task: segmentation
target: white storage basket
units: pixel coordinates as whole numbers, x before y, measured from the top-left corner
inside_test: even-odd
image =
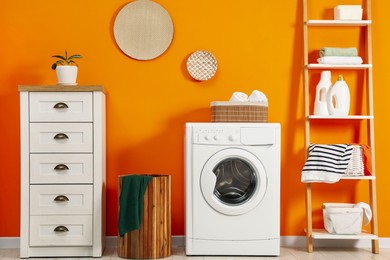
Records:
[[[362,226],[363,208],[354,207],[354,204],[346,203],[323,203],[323,210],[324,226],[328,233],[335,234],[352,235],[361,233]]]
[[[363,10],[361,5],[338,5],[334,7],[334,19],[337,20],[362,20],[362,16]]]

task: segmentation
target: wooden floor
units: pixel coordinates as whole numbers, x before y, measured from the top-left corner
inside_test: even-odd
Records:
[[[334,259],[349,260],[377,259],[390,260],[390,249],[380,249],[380,254],[372,254],[369,248],[365,249],[347,248],[349,249],[337,248],[318,248],[312,253],[307,253],[304,248],[291,248],[281,247],[281,255],[278,257],[232,257],[218,256],[186,257],[184,251],[184,247],[173,247],[171,256],[163,259],[172,260],[186,259],[215,260],[221,260],[225,259],[232,260],[243,260],[266,259],[276,260],[277,259],[284,259],[293,260],[297,259],[302,260],[308,259],[321,260],[332,260]],[[19,249],[0,249],[0,260],[13,259],[19,259]],[[102,259],[124,259],[118,257],[116,248],[106,248]],[[43,259],[57,259],[55,258],[41,258]],[[90,258],[79,258],[82,260]],[[79,259],[77,258],[67,258],[70,259]],[[39,258],[32,258],[35,259],[41,259]]]

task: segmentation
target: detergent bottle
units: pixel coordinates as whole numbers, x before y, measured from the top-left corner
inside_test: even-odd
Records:
[[[348,86],[344,80],[344,79],[343,75],[338,75],[338,79],[328,92],[327,100],[328,110],[330,115],[337,116],[346,116],[349,114],[350,104],[350,94]]]
[[[331,71],[322,71],[320,80],[317,85],[316,88],[316,93],[314,105],[314,115],[329,115],[329,113],[327,103],[327,96],[329,89],[332,85],[331,78]]]

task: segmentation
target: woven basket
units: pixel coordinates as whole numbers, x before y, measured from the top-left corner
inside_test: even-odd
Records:
[[[211,121],[214,122],[264,122],[264,123],[268,122],[268,103],[252,102],[245,102],[247,103],[239,102],[211,102]]]
[[[364,174],[364,167],[363,156],[362,147],[359,145],[354,145],[353,147],[351,159],[350,159],[345,175],[350,176],[363,176]]]
[[[206,51],[196,51],[190,55],[187,61],[187,69],[192,78],[197,79],[195,80],[203,81],[211,79],[215,74],[217,70],[218,66],[217,61],[213,55],[210,52]]]

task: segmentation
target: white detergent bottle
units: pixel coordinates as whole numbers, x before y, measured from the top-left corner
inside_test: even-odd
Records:
[[[316,93],[314,105],[314,115],[325,115],[323,116],[329,115],[329,113],[327,103],[327,95],[329,90],[332,85],[331,78],[331,71],[326,70],[328,71],[322,71],[320,80],[317,85],[316,88]]]
[[[348,86],[344,80],[343,75],[339,75],[337,80],[335,84],[331,87],[328,93],[327,100],[328,108],[330,115],[337,116],[346,116],[349,114],[350,104],[350,94]]]

